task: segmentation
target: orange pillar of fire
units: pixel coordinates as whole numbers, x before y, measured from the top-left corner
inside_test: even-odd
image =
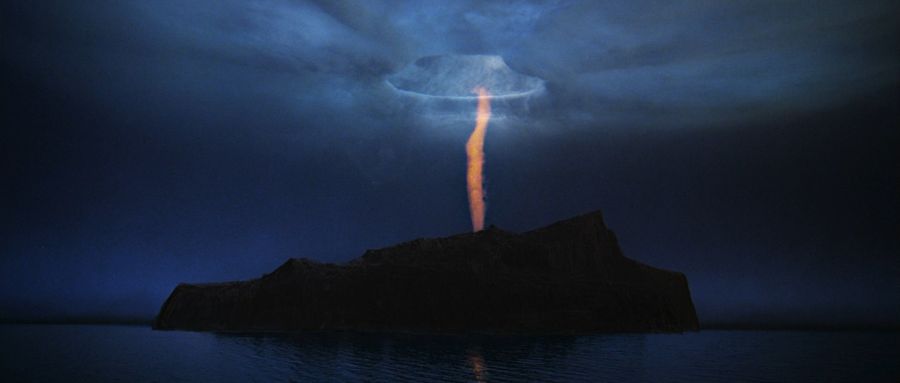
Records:
[[[484,144],[486,129],[491,115],[490,98],[489,92],[484,87],[479,87],[473,91],[478,94],[478,102],[475,128],[466,144],[466,150],[468,162],[467,171],[467,188],[473,232],[477,232],[483,229],[484,225],[485,205],[483,184]]]

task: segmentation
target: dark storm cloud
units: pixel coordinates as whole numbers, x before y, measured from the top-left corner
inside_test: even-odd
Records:
[[[303,90],[282,87],[283,97],[301,97],[305,106],[314,101],[327,109],[357,105],[379,109],[384,98],[378,79],[423,55],[449,53],[502,54],[514,69],[549,80],[555,118],[563,111],[568,121],[630,126],[638,123],[660,125],[702,124],[740,121],[782,109],[811,108],[838,102],[849,94],[860,94],[884,82],[897,81],[897,52],[889,47],[895,40],[889,2],[859,2],[850,7],[842,2],[817,2],[815,6],[794,2],[639,2],[517,1],[507,2],[273,1],[178,2],[174,1],[101,4],[96,7],[77,7],[67,4],[66,19],[50,19],[49,23],[63,23],[72,18],[87,19],[84,36],[101,57],[115,56],[125,50],[140,56],[171,57],[175,60],[199,60],[206,66],[239,65],[251,73],[284,73]],[[277,77],[254,80],[254,87],[279,87]]]
[[[622,239],[626,253],[640,260],[688,272],[702,318],[734,319],[749,307],[777,307],[785,317],[809,319],[829,300],[895,320],[900,316],[889,302],[900,294],[890,283],[899,266],[887,256],[899,247],[886,227],[896,227],[896,177],[890,165],[897,137],[893,127],[899,62],[893,2],[667,1],[179,1],[44,1],[3,4],[0,12],[4,84],[3,148],[6,158],[1,307],[59,306],[71,312],[152,313],[175,283],[255,277],[293,255],[339,261],[359,255],[362,250],[416,237],[444,235],[466,229],[463,146],[475,105],[461,103],[437,111],[392,92],[383,79],[421,56],[436,54],[499,54],[515,71],[547,80],[547,92],[504,116],[501,101],[487,137],[488,221],[519,231],[600,206]]]
[[[575,105],[573,112],[589,113],[588,119],[626,125],[635,123],[635,115],[641,115],[656,125],[741,121],[780,109],[817,107],[840,100],[849,93],[864,92],[885,81],[897,81],[896,56],[881,41],[895,39],[889,18],[888,5],[866,4],[849,9],[842,3],[816,3],[815,8],[792,2],[699,2],[674,4],[663,2],[642,2],[604,6],[591,2],[568,7],[548,17],[529,41],[533,44],[524,56],[534,62],[530,67],[535,73],[557,83],[558,91],[565,103]],[[888,56],[889,60],[871,60]]]

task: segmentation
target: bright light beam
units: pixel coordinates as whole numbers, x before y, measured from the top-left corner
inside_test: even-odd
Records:
[[[481,231],[484,226],[485,207],[483,181],[483,175],[484,153],[483,149],[486,130],[491,115],[490,94],[485,87],[477,87],[473,90],[478,96],[478,102],[475,128],[466,144],[466,151],[468,160],[467,173],[467,187],[473,232]]]

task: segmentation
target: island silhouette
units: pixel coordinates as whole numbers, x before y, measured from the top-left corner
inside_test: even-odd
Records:
[[[327,329],[450,332],[466,331],[502,333],[553,332],[657,332],[697,330],[699,325],[685,275],[648,266],[625,257],[613,232],[606,227],[601,212],[597,211],[520,234],[504,231],[492,226],[482,231],[443,238],[419,239],[386,248],[366,251],[364,255],[345,264],[322,263],[307,259],[290,259],[271,273],[254,280],[207,284],[179,284],[163,305],[154,323],[154,329],[229,331],[286,331]]]

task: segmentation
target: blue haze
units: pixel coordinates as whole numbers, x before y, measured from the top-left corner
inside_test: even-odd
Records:
[[[40,1],[0,4],[3,181],[0,185],[0,318],[95,317],[152,317],[176,283],[247,279],[269,272],[290,256],[343,262],[374,248],[422,236],[443,236],[468,230],[463,145],[471,127],[469,104],[448,116],[429,115],[390,91],[383,79],[421,56],[448,53],[501,55],[514,70],[547,80],[547,92],[519,114],[492,122],[486,141],[487,223],[521,231],[600,207],[620,238],[625,254],[642,262],[687,273],[701,322],[896,325],[900,322],[900,240],[898,236],[898,67],[896,1],[689,1],[354,1]]]

